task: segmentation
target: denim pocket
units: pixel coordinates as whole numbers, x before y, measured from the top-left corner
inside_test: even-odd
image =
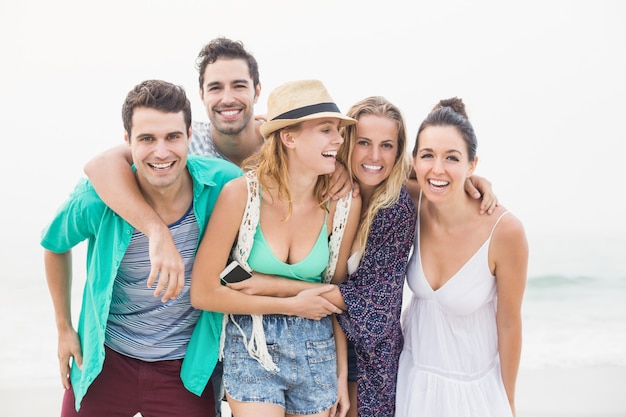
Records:
[[[265,369],[260,363],[249,354],[244,343],[243,337],[239,336],[233,336],[226,342],[227,346],[227,356],[224,361],[224,367],[228,369],[233,377],[240,382],[256,382],[265,381],[271,379],[276,373]],[[279,348],[277,344],[268,344],[267,349],[274,363],[278,365],[279,357]]]
[[[306,342],[307,356],[309,366],[314,380],[317,385],[324,389],[332,388],[337,386],[336,350],[334,336],[328,339],[320,341],[310,341]]]

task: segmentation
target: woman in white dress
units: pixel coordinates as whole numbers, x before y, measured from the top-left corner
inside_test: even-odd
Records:
[[[412,292],[411,300],[403,315],[403,328],[405,343],[400,359],[397,389],[397,416],[470,417],[502,417],[515,415],[514,395],[521,350],[521,307],[527,272],[528,248],[522,223],[502,206],[497,207],[492,216],[479,213],[479,203],[464,192],[465,180],[475,171],[477,141],[461,100],[455,98],[440,101],[419,128],[414,151],[414,168],[422,192],[414,198],[418,213],[414,250],[407,269],[407,282]]]

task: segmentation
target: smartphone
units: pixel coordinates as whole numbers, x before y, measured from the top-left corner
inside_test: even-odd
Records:
[[[227,266],[220,274],[220,279],[224,284],[229,283],[234,283],[242,281],[251,277],[252,275],[247,271],[236,261],[231,261]]]

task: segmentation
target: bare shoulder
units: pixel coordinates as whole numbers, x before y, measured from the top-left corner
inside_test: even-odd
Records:
[[[227,193],[247,193],[247,186],[245,177],[241,176],[233,179],[226,183],[223,188]]]
[[[244,206],[247,200],[247,185],[246,181],[244,177],[239,177],[232,180],[225,184],[220,192],[219,199],[224,202],[228,202],[230,204],[234,204]]]
[[[524,226],[519,218],[502,206],[498,206],[495,211],[490,215],[495,219],[502,217],[494,230],[492,240],[499,244],[519,246],[519,245],[526,246],[526,236]],[[501,216],[505,213],[507,215]]]
[[[492,273],[497,276],[499,297],[503,300],[509,300],[503,305],[512,305],[511,300],[521,299],[527,272],[529,253],[528,243],[522,223],[513,213],[509,212],[501,218],[494,231],[489,250],[489,262]],[[507,210],[500,206],[495,214],[499,217]]]
[[[351,212],[351,218],[353,213],[355,213],[358,218],[360,215],[362,204],[362,199],[360,194],[351,198],[351,209],[350,214]]]

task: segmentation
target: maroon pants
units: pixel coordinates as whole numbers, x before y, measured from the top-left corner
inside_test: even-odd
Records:
[[[197,417],[215,417],[215,406],[213,392],[209,385],[200,398],[185,389],[180,378],[181,360],[175,360],[148,362],[127,357],[105,347],[105,359],[102,371],[90,386],[81,404],[80,411],[75,412],[75,397],[72,389],[65,392],[62,407],[62,417],[132,417],[139,412],[144,417],[170,417],[174,416]]]

